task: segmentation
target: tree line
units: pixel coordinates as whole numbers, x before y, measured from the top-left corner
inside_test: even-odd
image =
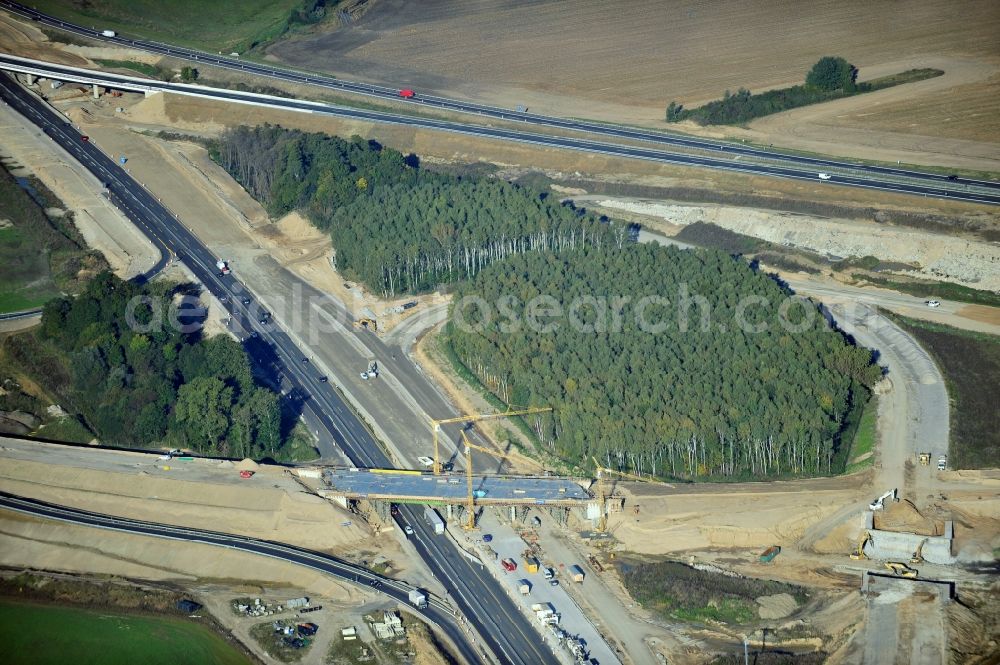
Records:
[[[278,394],[254,381],[248,356],[239,344],[224,334],[206,339],[196,334],[182,332],[171,325],[149,325],[158,311],[165,311],[180,292],[177,286],[154,283],[139,286],[104,272],[93,279],[79,296],[55,298],[45,305],[40,327],[34,332],[8,337],[4,350],[69,411],[78,415],[103,444],[142,448],[160,445],[190,449],[206,454],[237,457],[280,458],[292,425],[283,416]],[[127,318],[130,311],[140,327],[138,333]],[[136,298],[146,299],[135,307]]]
[[[545,194],[499,180],[449,176],[418,168],[416,159],[355,136],[350,142],[339,138],[271,127],[253,128],[241,127],[224,133],[213,153],[221,164],[276,217],[298,208],[319,228],[330,233],[335,251],[335,267],[347,278],[364,283],[372,291],[391,297],[401,293],[424,291],[473,276],[489,264],[521,253],[608,244],[621,246],[630,239],[630,228],[552,200]]]
[[[686,251],[646,244],[620,248],[583,247],[555,253],[519,255],[489,267],[456,288],[456,303],[471,295],[493,304],[513,294],[547,294],[568,309],[577,298],[596,294],[631,298],[621,311],[620,330],[608,325],[605,332],[582,331],[562,318],[549,333],[524,324],[513,330],[504,316],[487,319],[471,307],[448,326],[448,342],[469,369],[508,404],[553,406],[538,434],[544,454],[586,467],[593,455],[605,466],[666,478],[728,477],[751,478],[803,474],[830,474],[841,470],[850,442],[840,440],[851,412],[863,405],[880,373],[869,351],[850,345],[841,334],[829,329],[813,305],[799,305],[784,312],[793,327],[808,315],[815,321],[807,331],[791,332],[781,322],[780,309],[789,297],[772,279],[753,271],[749,265],[716,251]],[[674,304],[646,308],[645,316],[667,323],[666,330],[650,332],[637,321],[637,302],[645,296],[664,296]],[[609,313],[584,306],[578,314],[592,324]],[[703,306],[711,314],[708,329],[702,329]],[[757,304],[739,311],[748,297]],[[692,303],[687,314],[680,312],[686,299]]]
[[[666,121],[671,123],[690,119],[701,125],[738,124],[748,122],[756,118],[803,106],[854,95],[943,74],[941,70],[923,69],[912,70],[871,82],[857,83],[858,69],[840,57],[827,56],[819,60],[808,73],[804,84],[752,94],[749,90],[741,88],[734,94],[726,90],[722,99],[709,102],[699,107],[689,109],[673,100],[666,109]]]

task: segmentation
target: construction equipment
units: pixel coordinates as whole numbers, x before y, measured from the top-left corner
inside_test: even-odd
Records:
[[[592,456],[596,468],[598,492],[601,513],[597,525],[597,529],[600,533],[606,531],[607,525],[607,501],[614,492],[614,487],[608,490],[604,475],[608,474],[642,482],[649,482],[650,478],[637,475],[626,472],[604,467],[600,463],[597,458]]]
[[[865,531],[859,540],[856,550],[849,555],[852,560],[863,560],[868,558],[864,551],[864,547],[868,544],[874,542],[870,533],[871,532]]]
[[[772,561],[781,551],[780,546],[775,545],[767,548],[763,553],[759,555],[759,561],[763,563],[768,563]]]
[[[910,564],[919,564],[924,562],[924,558],[922,556],[922,549],[924,545],[928,540],[928,538],[924,538],[918,545],[916,549],[912,555],[910,559]]]
[[[924,466],[928,466],[930,462],[931,455],[928,451],[923,453],[919,453],[919,460],[920,464]]]
[[[379,375],[379,371],[377,363],[374,359],[369,359],[368,365],[366,370],[360,373],[361,379],[367,380],[370,378],[377,378]]]
[[[377,332],[378,330],[377,321],[374,319],[363,317],[358,319],[354,322],[354,326],[359,328],[363,328],[371,332]]]
[[[906,564],[902,562],[888,561],[883,565],[894,574],[898,576],[910,579],[915,579],[918,575],[918,571],[910,567]]]
[[[539,413],[551,411],[552,407],[536,407],[534,408],[518,409],[501,412],[487,414],[467,415],[444,419],[431,419],[431,423],[433,435],[434,461],[433,473],[438,476],[441,472],[441,467],[439,451],[439,433],[442,425],[451,423],[464,422],[472,423],[478,421]]]
[[[877,498],[869,505],[869,509],[873,511],[882,509],[884,505],[885,500],[891,498],[893,502],[897,500],[897,489],[893,488]]]
[[[497,452],[471,443],[464,430],[461,433],[465,449],[465,462],[468,493],[467,498],[467,507],[468,517],[465,528],[470,530],[475,528],[475,499],[485,497],[485,492],[473,490],[473,467],[471,457],[471,449],[475,449],[493,456],[502,462],[506,459],[506,454]]]

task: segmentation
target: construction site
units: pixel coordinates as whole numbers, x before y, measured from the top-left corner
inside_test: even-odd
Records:
[[[986,663],[1000,648],[996,555],[1000,542],[1000,471],[952,471],[934,455],[907,450],[918,411],[890,410],[907,392],[903,381],[885,390],[876,465],[845,476],[760,483],[665,483],[596,464],[593,479],[546,474],[544,462],[526,459],[488,427],[497,420],[549,410],[545,408],[493,412],[440,363],[420,361],[418,368],[439,383],[463,416],[431,420],[430,437],[406,415],[378,405],[405,378],[385,354],[355,353],[346,344],[330,375],[350,377],[353,404],[386,444],[405,442],[391,453],[402,468],[355,468],[340,463],[294,466],[176,455],[167,460],[156,454],[44,443],[13,437],[0,438],[0,490],[108,514],[252,536],[335,554],[445,598],[448,590],[421,563],[412,537],[391,519],[400,505],[419,505],[436,538],[447,538],[497,579],[567,662],[579,662],[584,653],[601,663],[701,665],[719,654],[743,654],[744,644],[841,663]],[[357,336],[393,342],[422,360],[435,335],[411,314],[448,305],[442,294],[383,304],[330,268],[329,242],[295,213],[271,224],[264,209],[223,175],[197,143],[156,138],[155,133],[180,128],[195,134],[262,117],[291,126],[374,136],[371,124],[342,120],[325,123],[276,111],[246,112],[203,100],[109,94],[95,105],[91,91],[59,87],[66,114],[116,154],[129,154],[136,173],[226,256],[233,256],[247,279],[273,280],[275,292],[288,292],[290,273],[349,304]],[[105,533],[4,513],[0,522],[0,564],[170,581],[204,589],[224,606],[235,594],[219,587],[238,569],[251,596],[267,584],[321,599],[333,619],[343,608],[359,626],[379,593],[268,559],[191,544],[191,551],[123,533]],[[681,613],[640,601],[628,575],[630,568],[667,561],[720,580],[779,581],[805,589],[803,597],[763,591],[750,598],[754,617],[746,623],[684,619]],[[462,137],[434,143],[423,130],[388,129],[385,134],[409,150],[435,145],[442,155],[479,154],[481,147]],[[568,174],[589,167],[583,158],[533,155],[492,147],[504,160],[545,163]],[[107,255],[140,256],[109,245],[126,242],[128,225],[115,218],[106,223]]]

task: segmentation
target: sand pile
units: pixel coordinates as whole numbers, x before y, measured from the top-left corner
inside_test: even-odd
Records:
[[[941,534],[934,521],[922,515],[910,501],[904,500],[887,504],[883,510],[874,512],[874,525],[875,529],[911,533],[932,536]]]

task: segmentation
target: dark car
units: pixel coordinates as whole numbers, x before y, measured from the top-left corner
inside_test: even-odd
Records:
[[[252,301],[251,300],[250,298],[244,298],[243,297],[242,302],[244,305],[250,305]]]
[[[958,176],[954,174],[950,175],[946,178],[950,181],[956,181],[958,180]]]
[[[303,357],[302,360],[303,363],[308,363],[309,361],[310,360],[306,357]]]
[[[328,377],[324,376],[323,376],[319,378],[319,381],[323,383],[327,383],[328,381]]]

